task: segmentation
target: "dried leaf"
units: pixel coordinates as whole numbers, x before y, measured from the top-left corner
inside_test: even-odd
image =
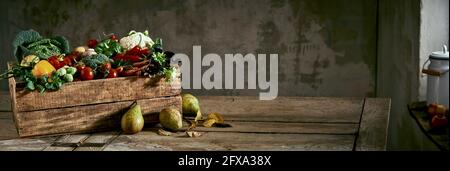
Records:
[[[216,123],[216,120],[214,119],[208,119],[204,121],[203,124],[204,127],[209,127],[207,128],[214,126],[212,125]]]
[[[193,138],[199,137],[203,135],[202,134],[198,132],[192,131],[186,131],[187,136]]]
[[[215,123],[224,123],[224,119],[222,115],[218,113],[212,113],[208,114],[207,120],[208,119],[213,119],[217,122]]]
[[[190,122],[190,126],[188,127],[187,131],[190,131],[196,128],[197,122]]]
[[[172,133],[168,131],[162,130],[164,129],[159,129],[158,132],[159,135],[166,136],[171,136]]]

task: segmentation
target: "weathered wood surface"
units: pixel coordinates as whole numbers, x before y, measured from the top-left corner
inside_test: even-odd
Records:
[[[200,137],[194,138],[190,138],[181,132],[171,136],[161,136],[156,134],[156,129],[151,129],[135,135],[120,135],[117,139],[107,146],[104,150],[109,151],[132,151],[136,150],[140,151],[153,150],[174,150],[178,151],[193,150],[230,150],[247,151],[251,150],[260,151],[285,150],[292,150],[311,151],[319,150],[348,151],[352,150],[354,138],[354,135],[312,134],[298,134],[246,133],[224,132],[208,132]]]
[[[390,103],[388,99],[339,98],[299,97],[280,97],[274,101],[261,101],[251,97],[199,97],[204,117],[211,112],[218,112],[224,115],[226,123],[232,124],[232,128],[205,128],[200,125],[194,130],[203,133],[202,137],[190,138],[182,131],[171,136],[161,136],[157,134],[158,127],[148,126],[140,133],[133,135],[121,134],[119,130],[110,132],[103,132],[91,134],[82,134],[80,139],[72,138],[70,147],[56,147],[54,143],[57,139],[50,142],[27,139],[17,139],[0,141],[0,150],[28,149],[33,150],[61,150],[92,151],[101,150],[112,151],[135,150],[253,150],[261,151],[280,150],[299,150],[303,151],[318,150],[348,151],[355,150],[385,150]],[[184,131],[189,124],[184,123]],[[11,145],[14,141],[18,146]],[[73,147],[73,143],[79,144]]]
[[[119,102],[93,105],[79,106],[75,108],[64,108],[43,110],[28,112],[21,112],[16,116],[16,120],[19,124],[18,131],[20,136],[23,137],[39,135],[48,135],[66,133],[79,133],[109,130],[116,128],[120,128],[120,120],[123,114],[126,110],[134,101],[122,101],[124,102]],[[181,109],[181,96],[176,96],[172,97],[169,97],[150,99],[137,100],[141,107],[144,117],[148,123],[156,122],[158,119],[158,114],[164,107],[172,106]]]
[[[77,135],[67,135],[61,136],[54,141],[51,145],[44,149],[44,151],[72,151],[86,140],[91,135],[87,134],[79,134]]]
[[[41,94],[38,92],[31,92],[18,88],[15,94],[17,111],[19,112],[58,108],[105,103],[125,101],[140,99],[148,99],[160,97],[180,95],[181,90],[180,79],[175,79],[172,83],[167,83],[164,79],[154,78],[130,77],[121,77],[119,78],[76,82],[65,84],[61,90],[48,92]]]
[[[253,121],[269,121],[298,122],[325,122],[330,123],[335,122],[354,123],[358,123],[363,103],[363,98],[353,98],[307,97],[280,97],[271,101],[262,101],[257,98],[259,97],[235,97],[213,96],[211,97],[199,97],[200,105],[203,113],[205,114],[213,112],[217,112],[225,115],[232,120],[246,120],[250,119]]]
[[[88,138],[78,147],[73,150],[76,151],[99,151],[103,150],[106,146],[106,145],[111,143],[117,137],[121,134],[120,133],[119,131],[110,131],[112,132],[108,132],[96,133],[92,135]]]
[[[365,151],[386,150],[387,138],[387,134],[391,102],[390,99],[383,99],[381,98],[377,99],[373,98],[367,98],[364,105],[363,112],[361,117],[360,128],[359,128],[355,150],[360,151]]]

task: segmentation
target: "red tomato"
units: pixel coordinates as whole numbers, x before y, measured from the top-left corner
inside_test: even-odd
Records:
[[[90,80],[94,79],[94,74],[92,68],[86,66],[85,68],[81,70],[80,75],[83,80]]]
[[[66,56],[63,61],[63,64],[68,66],[72,66],[72,61],[74,57],[68,56]]]
[[[436,115],[432,118],[431,123],[431,127],[434,128],[440,128],[448,126],[448,120],[445,116],[441,115]]]
[[[123,67],[119,67],[115,69],[120,76],[120,73],[122,73],[124,69]]]
[[[78,65],[76,68],[78,73],[79,72],[80,72],[85,69],[86,66],[84,65]]]
[[[109,73],[107,78],[117,78],[118,77],[118,73],[117,70],[113,69],[111,69],[110,68]]]
[[[113,35],[109,38],[112,40],[118,40],[116,36],[114,35]]]
[[[89,48],[95,48],[97,46],[98,42],[96,39],[93,39],[89,40],[87,44]]]
[[[106,72],[104,71],[110,71],[111,69],[111,65],[108,61],[108,63],[103,64],[101,68],[102,70],[102,71]]]
[[[47,61],[54,67],[56,68],[54,69],[58,69],[64,66],[64,63],[60,62],[57,56],[53,56],[47,59]]]

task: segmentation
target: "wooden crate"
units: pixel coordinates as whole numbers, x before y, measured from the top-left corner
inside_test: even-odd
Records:
[[[178,78],[169,83],[163,78],[157,77],[152,78],[144,77],[119,77],[121,78],[105,79],[67,83],[59,91],[46,92],[42,94],[36,91],[31,92],[24,89],[24,85],[16,82],[14,78],[9,78],[9,85],[11,101],[11,106],[18,135],[22,137],[79,133],[85,133],[110,130],[120,129],[120,123],[121,117],[135,100],[140,104],[146,125],[158,123],[158,114],[163,108],[170,107],[178,107],[181,111],[181,80]]]

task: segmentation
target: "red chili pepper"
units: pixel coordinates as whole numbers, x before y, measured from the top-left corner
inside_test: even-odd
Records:
[[[144,59],[139,56],[135,55],[121,54],[119,54],[115,56],[114,59],[115,60],[121,60],[131,62],[140,62]]]
[[[133,62],[139,62],[143,60],[140,56],[134,55],[126,55],[125,58],[126,56],[126,60]]]
[[[135,46],[135,47],[131,49],[126,52],[127,55],[145,56],[150,54],[150,53],[149,49],[145,48],[147,49],[142,49],[138,46]]]

